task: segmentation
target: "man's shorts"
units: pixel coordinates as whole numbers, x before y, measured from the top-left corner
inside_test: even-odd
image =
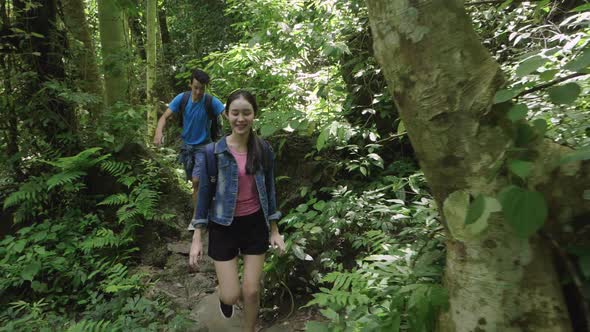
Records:
[[[204,149],[205,144],[197,145],[193,145],[183,144],[180,150],[178,158],[179,162],[183,165],[185,172],[187,180],[190,181],[194,178],[198,178],[200,174],[200,169],[199,164],[196,159],[197,153]]]
[[[269,239],[269,230],[264,217],[262,209],[250,215],[235,217],[230,226],[224,226],[211,221],[208,223],[209,233],[208,254],[214,261],[228,261],[238,256],[238,254],[247,255],[260,255],[267,252],[270,244]]]

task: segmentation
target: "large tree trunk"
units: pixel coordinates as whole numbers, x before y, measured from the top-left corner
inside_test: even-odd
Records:
[[[81,43],[82,47],[78,47],[72,59],[75,65],[80,86],[82,91],[93,94],[102,99],[104,99],[102,82],[100,78],[95,53],[95,48],[92,40],[85,13],[85,7],[82,0],[61,0],[63,11],[63,16],[64,22],[75,40]],[[99,116],[102,106],[98,103],[90,105],[89,110],[91,115],[91,119],[95,119]]]
[[[57,13],[57,0],[45,0],[39,2],[40,6],[28,6],[25,0],[13,0],[16,19],[16,27],[21,29],[33,36],[28,43],[24,43],[23,58],[26,65],[38,75],[29,80],[26,95],[27,100],[19,101],[23,103],[30,103],[31,113],[30,118],[44,121],[33,121],[32,127],[42,132],[44,140],[59,150],[69,151],[77,145],[75,135],[77,131],[77,120],[72,108],[63,101],[54,90],[45,88],[45,83],[55,80],[61,81],[65,79],[64,55],[65,43],[65,35],[58,30]]]
[[[157,0],[146,0],[147,8],[146,15],[147,23],[147,36],[146,53],[147,59],[146,74],[147,116],[147,139],[149,140],[155,133],[157,118],[157,105],[154,88],[156,77],[156,32],[157,18],[156,14],[157,8]]]
[[[117,102],[127,102],[129,85],[127,69],[127,46],[125,34],[123,11],[117,4],[117,0],[98,0],[100,35],[102,50],[105,81],[106,104],[110,106]]]
[[[501,110],[491,107],[495,92],[506,83],[500,68],[480,42],[463,7],[464,2],[460,0],[409,1],[405,0],[368,0],[369,12],[375,51],[426,178],[448,227],[447,260],[445,283],[449,291],[450,309],[441,316],[439,331],[572,331],[548,244],[536,235],[526,240],[517,237],[499,213],[491,214],[485,231],[477,236],[465,231],[464,220],[469,195],[485,194],[493,196],[509,182],[504,174],[495,176],[495,166],[505,161],[508,148],[514,145],[508,129],[511,125]],[[557,169],[550,167],[552,161],[567,152],[550,142],[540,142],[538,148],[541,152],[530,185],[543,192],[550,206],[550,220],[566,219],[589,212],[590,207],[582,201],[569,202],[568,193],[582,197],[584,179],[589,184],[588,163],[578,163]],[[567,203],[568,215],[562,213]]]

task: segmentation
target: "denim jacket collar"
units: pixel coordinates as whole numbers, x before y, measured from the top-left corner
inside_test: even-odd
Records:
[[[217,154],[222,153],[228,150],[227,141],[226,142],[227,136],[228,135],[224,136],[215,144],[215,148],[214,153]]]

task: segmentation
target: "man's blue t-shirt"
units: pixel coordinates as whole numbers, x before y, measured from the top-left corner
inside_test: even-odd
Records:
[[[201,98],[201,100],[195,103],[192,100],[192,92],[189,98],[184,111],[183,127],[181,136],[185,144],[194,145],[207,143],[211,141],[210,134],[211,121],[209,118],[205,109],[205,97]],[[172,100],[169,105],[170,110],[177,116],[179,115],[183,93],[181,93]],[[218,98],[212,96],[212,108],[217,116],[222,113],[224,109],[224,106]]]

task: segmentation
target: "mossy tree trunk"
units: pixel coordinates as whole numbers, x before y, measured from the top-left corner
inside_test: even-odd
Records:
[[[124,11],[118,5],[118,0],[98,0],[98,12],[103,61],[105,84],[106,103],[109,107],[117,102],[127,102],[129,93],[129,85],[127,69],[128,53],[124,19]]]
[[[104,99],[104,94],[102,82],[99,73],[95,53],[95,47],[91,35],[85,13],[85,6],[82,0],[61,0],[63,11],[63,20],[72,36],[75,41],[80,44],[76,49],[72,60],[75,64],[78,81],[81,87],[82,91],[93,94],[102,100]],[[102,108],[100,102],[89,105],[89,109],[93,122],[97,119]]]
[[[146,136],[149,141],[154,134],[157,120],[157,101],[156,101],[154,88],[156,79],[156,43],[157,9],[157,0],[147,0],[146,20],[147,32],[146,54],[147,58],[146,74],[147,116],[147,131]]]
[[[571,326],[555,270],[549,245],[537,235],[527,239],[518,238],[499,213],[493,213],[488,220],[487,228],[477,236],[465,231],[465,209],[470,195],[484,194],[494,196],[509,183],[507,176],[496,169],[506,161],[508,150],[515,145],[510,133],[513,125],[505,118],[505,112],[493,106],[494,94],[506,82],[498,64],[480,42],[464,9],[464,0],[409,1],[405,0],[367,0],[376,56],[382,67],[391,92],[428,183],[439,206],[448,230],[447,257],[445,284],[449,291],[450,309],[441,315],[439,331],[571,331]],[[584,184],[590,183],[590,166],[588,162],[575,162],[558,168],[551,165],[569,150],[547,141],[539,140],[533,148],[538,154],[529,186],[543,193],[549,206],[549,216],[545,231],[552,232],[571,219],[590,212],[590,205],[582,199]]]

